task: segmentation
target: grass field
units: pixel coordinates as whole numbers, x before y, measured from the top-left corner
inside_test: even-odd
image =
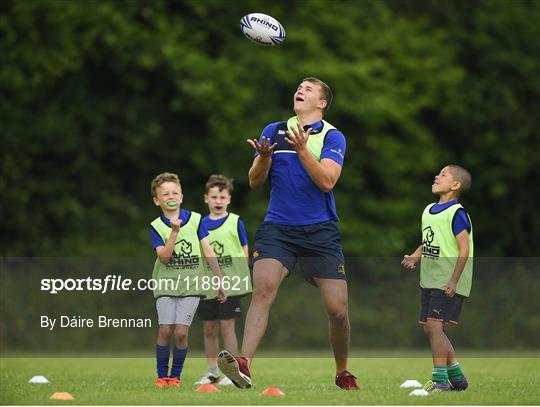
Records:
[[[40,405],[46,404],[115,405],[359,405],[365,404],[374,405],[390,404],[409,405],[535,405],[540,404],[540,359],[536,357],[499,358],[495,357],[462,358],[461,363],[472,387],[465,392],[453,392],[433,394],[428,397],[410,397],[408,389],[400,389],[399,385],[406,379],[415,379],[423,382],[430,378],[431,362],[430,358],[353,358],[350,362],[350,369],[359,379],[362,389],[356,392],[338,391],[333,384],[333,360],[323,358],[259,358],[255,360],[252,371],[255,387],[248,390],[240,390],[231,386],[223,388],[221,393],[196,393],[194,383],[205,371],[205,358],[187,358],[182,379],[182,386],[175,388],[155,388],[154,359],[148,358],[12,358],[0,359],[1,404]],[[259,396],[260,392],[270,385],[281,388],[286,396],[282,398]],[[50,394],[57,391],[68,391],[75,397],[75,401],[49,401]],[[43,375],[50,380],[50,384],[27,384],[28,380],[35,375]]]

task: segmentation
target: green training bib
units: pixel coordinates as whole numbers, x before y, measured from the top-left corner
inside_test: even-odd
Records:
[[[457,203],[436,214],[431,214],[430,209],[436,204],[431,204],[426,207],[422,215],[422,256],[420,268],[420,286],[423,288],[430,288],[443,289],[452,276],[459,253],[457,242],[453,233],[452,224],[455,215],[458,210],[463,208],[461,204]],[[474,249],[472,227],[469,235],[469,257],[462,274],[456,286],[456,293],[468,297],[470,293],[472,282]]]
[[[209,235],[208,239],[217,257],[220,268],[224,277],[224,288],[228,296],[241,296],[252,292],[252,285],[250,272],[248,262],[239,239],[238,228],[239,216],[230,212],[227,218],[221,226],[215,229],[209,231]],[[217,292],[215,291],[205,292],[208,298],[216,298]],[[210,268],[208,267],[207,271],[209,275],[212,275]]]
[[[206,263],[197,233],[201,218],[201,215],[192,211],[190,217],[186,223],[182,224],[175,244],[173,253],[168,263],[164,265],[158,258],[155,263],[152,276],[154,283],[157,287],[154,290],[154,296],[157,298],[161,296],[198,296],[205,297],[201,287],[202,277],[206,275]],[[161,237],[166,244],[172,229],[164,223],[160,216],[151,223],[151,225]]]
[[[323,128],[321,132],[314,134],[310,134],[307,143],[307,149],[317,161],[320,161],[321,154],[324,143],[325,135],[331,130],[336,129],[334,126],[322,119],[323,124]],[[293,134],[291,129],[294,128],[297,132],[297,123],[298,125],[297,115],[288,119],[287,124],[288,129],[291,135]]]

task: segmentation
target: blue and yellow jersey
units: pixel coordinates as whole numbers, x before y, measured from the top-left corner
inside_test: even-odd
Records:
[[[300,226],[320,223],[331,220],[339,221],[336,209],[335,200],[332,192],[323,192],[312,180],[302,165],[296,153],[285,139],[287,128],[296,123],[296,118],[292,118],[287,121],[272,123],[266,126],[261,135],[270,139],[271,144],[277,143],[272,156],[272,165],[269,173],[270,197],[267,213],[265,221],[283,225]],[[331,159],[343,166],[346,147],[345,137],[342,133],[326,121],[322,120],[305,126],[305,130],[313,128],[308,141],[308,149],[315,159],[319,161],[325,158]]]

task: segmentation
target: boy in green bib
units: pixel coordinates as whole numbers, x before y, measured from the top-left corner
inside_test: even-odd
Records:
[[[432,380],[423,387],[429,392],[456,390],[464,390],[469,386],[457,359],[453,346],[443,330],[444,324],[458,325],[463,300],[469,296],[471,288],[474,250],[472,224],[470,218],[463,207],[458,201],[460,195],[471,188],[471,174],[465,169],[457,165],[447,165],[436,175],[432,187],[432,193],[439,195],[439,201],[428,205],[424,210],[422,217],[422,243],[413,254],[404,256],[402,266],[409,269],[415,269],[420,260],[421,311],[419,320],[429,338],[433,360]]]
[[[249,255],[247,235],[243,220],[236,214],[227,211],[233,190],[233,181],[224,176],[213,174],[206,183],[204,199],[209,208],[209,214],[203,218],[201,222],[209,232],[208,240],[216,253],[220,267],[224,275],[224,286],[228,299],[225,303],[220,303],[211,292],[199,305],[197,313],[204,326],[204,343],[208,366],[208,371],[196,384],[216,383],[222,385],[231,385],[232,381],[225,376],[220,376],[217,364],[219,345],[218,333],[221,331],[225,349],[236,354],[238,350],[238,343],[235,328],[235,319],[242,316],[240,297],[251,293],[252,289],[251,277],[248,262]]]
[[[216,298],[223,303],[227,297],[221,286],[222,276],[216,256],[208,241],[208,231],[201,223],[201,215],[197,213],[181,208],[183,197],[178,176],[172,173],[161,173],[152,181],[151,191],[155,205],[160,207],[163,213],[151,223],[152,244],[157,256],[153,272],[152,280],[155,284],[154,295],[156,300],[159,328],[156,347],[157,380],[156,387],[179,386],[181,373],[187,353],[188,331],[201,297],[205,296],[203,289],[203,278],[206,274],[206,261],[215,275]],[[173,350],[173,360],[170,372],[168,367],[170,350],[169,345],[173,332],[175,337],[175,346]]]

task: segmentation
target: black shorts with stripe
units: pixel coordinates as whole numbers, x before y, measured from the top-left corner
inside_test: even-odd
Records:
[[[444,291],[440,289],[421,288],[421,307],[419,319],[419,323],[424,324],[429,320],[439,321],[448,324],[458,325],[462,307],[463,301],[466,297],[456,294],[451,298],[447,297]]]
[[[238,318],[242,316],[240,297],[236,296],[230,296],[224,303],[220,303],[217,299],[205,300],[201,300],[198,307],[197,312],[198,317],[203,321],[228,320],[229,319]]]
[[[290,274],[298,263],[302,276],[309,283],[316,286],[315,278],[347,280],[345,273],[344,257],[341,246],[341,233],[335,221],[328,221],[322,223],[304,226],[288,226],[265,222],[259,226],[255,235],[255,240],[252,264],[262,259],[274,259],[280,261]]]

